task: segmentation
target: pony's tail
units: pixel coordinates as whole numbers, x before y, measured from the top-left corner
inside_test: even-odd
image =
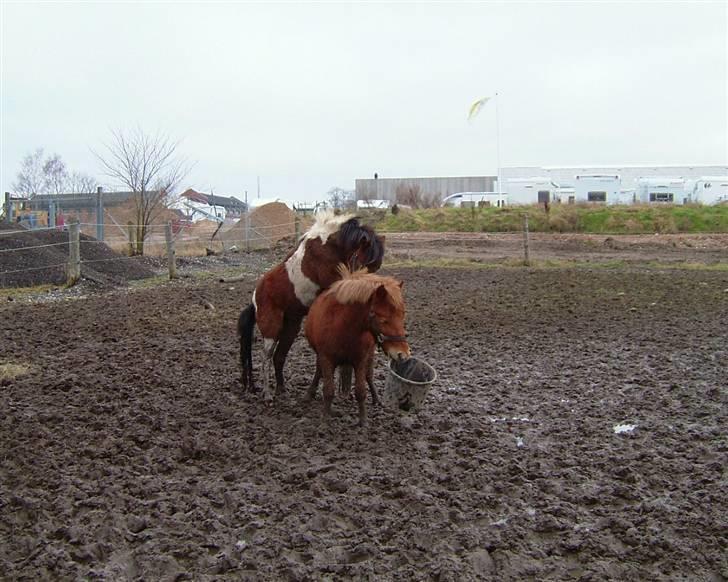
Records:
[[[250,390],[254,391],[252,356],[252,349],[254,329],[256,321],[256,311],[255,307],[252,303],[241,311],[238,321],[238,333],[240,345],[240,357],[242,373],[241,376],[241,382],[244,391]]]

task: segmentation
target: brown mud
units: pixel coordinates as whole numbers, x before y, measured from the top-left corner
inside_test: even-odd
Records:
[[[437,368],[438,380],[418,416],[370,407],[368,427],[358,430],[355,402],[334,400],[341,416],[322,423],[320,401],[304,403],[305,389],[313,373],[313,355],[300,337],[285,367],[290,390],[269,410],[257,396],[240,393],[235,324],[239,309],[249,301],[254,282],[180,281],[149,289],[119,290],[82,299],[28,305],[17,301],[0,303],[0,362],[28,365],[28,374],[0,380],[0,577],[14,579],[201,580],[322,579],[431,580],[723,580],[728,578],[728,438],[728,275],[727,271],[631,268],[534,269],[494,268],[480,270],[391,268],[382,272],[403,279],[412,352]],[[383,390],[386,366],[380,355],[374,381]]]

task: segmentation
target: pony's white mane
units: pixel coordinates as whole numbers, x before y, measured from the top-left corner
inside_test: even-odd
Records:
[[[324,244],[330,235],[338,231],[342,224],[354,216],[350,214],[341,214],[337,215],[331,210],[327,210],[322,212],[317,213],[315,217],[315,222],[311,228],[304,234],[304,239],[309,239],[320,238]]]
[[[342,304],[355,303],[366,303],[380,286],[384,286],[389,296],[392,305],[399,309],[404,308],[404,302],[399,281],[393,278],[369,273],[365,267],[353,272],[343,263],[338,265],[338,271],[342,278],[331,285],[329,292]]]

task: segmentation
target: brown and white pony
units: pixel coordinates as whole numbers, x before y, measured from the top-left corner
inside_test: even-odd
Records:
[[[274,395],[270,375],[271,361],[275,369],[276,393],[284,389],[283,367],[288,353],[300,329],[302,321],[319,292],[327,288],[341,277],[338,267],[342,262],[354,270],[362,267],[372,273],[380,268],[384,252],[384,236],[377,235],[371,227],[361,224],[356,217],[325,212],[317,214],[315,224],[301,238],[286,259],[263,275],[256,285],[251,304],[241,312],[238,323],[243,390],[257,391],[253,380],[252,345],[256,323],[264,341],[263,383],[265,400],[272,400]]]
[[[343,278],[321,293],[311,306],[305,325],[305,334],[317,357],[317,374],[323,378],[324,416],[330,416],[334,391],[334,372],[338,366],[353,366],[355,382],[355,396],[359,406],[359,425],[364,425],[366,418],[366,401],[367,383],[372,389],[371,379],[375,346],[379,346],[386,355],[395,360],[409,358],[410,350],[404,327],[405,309],[401,282],[393,278],[368,273],[363,269],[352,274],[343,264],[340,269]],[[316,377],[309,388],[308,398],[313,399],[318,381]]]

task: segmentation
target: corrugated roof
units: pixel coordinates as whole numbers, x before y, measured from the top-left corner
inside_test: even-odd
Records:
[[[245,203],[242,201],[234,197],[228,197],[198,192],[190,188],[181,194],[181,197],[200,203],[212,206],[219,206],[228,210],[232,209],[241,211],[245,209]]]
[[[63,193],[59,194],[38,194],[28,201],[29,206],[34,210],[47,210],[48,206],[50,202],[55,202],[57,206],[63,209],[71,209],[78,210],[82,209],[95,208],[97,193]],[[135,192],[125,191],[120,192],[101,192],[102,198],[105,207],[123,204],[131,199],[135,196]],[[160,191],[151,191],[150,194],[154,195],[158,195]]]

